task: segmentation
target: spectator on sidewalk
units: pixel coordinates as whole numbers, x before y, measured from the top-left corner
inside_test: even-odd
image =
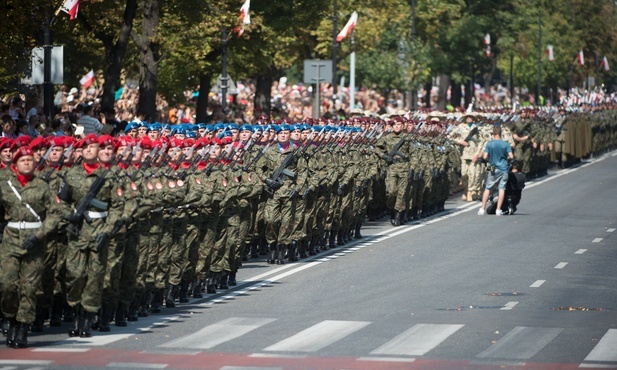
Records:
[[[103,124],[99,120],[94,117],[94,110],[92,105],[86,105],[83,110],[83,114],[81,118],[77,122],[78,125],[83,126],[84,136],[92,133],[97,134],[101,134],[103,128]]]

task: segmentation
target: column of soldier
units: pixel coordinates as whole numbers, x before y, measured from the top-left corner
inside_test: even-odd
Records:
[[[517,114],[410,114],[387,117],[354,117],[344,122],[311,121],[301,124],[273,123],[262,117],[255,125],[215,124],[183,125],[129,124],[123,137],[88,135],[80,141],[70,137],[0,139],[0,200],[4,225],[0,271],[0,307],[3,315],[2,328],[8,347],[26,348],[28,331],[42,331],[47,319],[51,327],[70,321],[69,337],[90,337],[93,330],[110,331],[110,323],[120,326],[181,303],[236,285],[236,275],[243,261],[265,255],[269,264],[292,262],[362,237],[359,230],[367,217],[374,220],[388,213],[394,227],[442,211],[449,195],[464,188],[467,201],[478,196],[481,187],[479,154],[491,125],[514,123],[511,138],[519,143],[529,141],[540,171],[545,171],[545,151],[553,138],[532,133],[551,126],[555,135],[564,122],[523,124],[532,111]],[[611,140],[601,142],[613,146],[615,129],[611,126]],[[516,143],[516,150],[525,153],[526,147]]]

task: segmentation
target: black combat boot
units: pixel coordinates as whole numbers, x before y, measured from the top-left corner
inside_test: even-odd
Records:
[[[218,278],[219,274],[218,273],[210,272],[208,278],[207,277],[206,293],[209,294],[215,294],[217,293],[216,288],[216,286],[218,282]]]
[[[175,302],[175,297],[178,286],[176,285],[172,285],[170,284],[168,288],[167,295],[165,299],[165,304],[167,308],[174,308],[176,307]]]
[[[142,296],[139,305],[138,313],[138,317],[147,317],[149,316],[149,312],[148,312],[151,299],[151,295],[152,295],[150,290],[147,290]]]
[[[286,245],[282,244],[279,244],[277,247],[277,254],[278,256],[276,260],[276,264],[280,265],[285,264],[285,259],[284,252],[285,254]]]
[[[164,289],[155,289],[150,304],[151,307],[150,310],[151,313],[160,313],[161,311],[161,307],[164,293]]]
[[[334,230],[330,230],[328,233],[328,238],[327,247],[331,249],[336,248],[336,238],[337,234]]]
[[[138,321],[139,319],[139,305],[141,301],[141,298],[143,293],[136,293],[135,296],[128,309],[127,321],[132,321],[130,322]]]
[[[12,346],[14,348],[28,348],[27,335],[29,328],[29,324],[18,322],[16,326],[16,332]],[[8,342],[8,337],[7,340]]]
[[[73,323],[71,328],[68,333],[69,337],[75,337],[79,336],[84,324],[84,317],[83,317],[81,308],[80,307],[74,309],[73,319]]]
[[[293,262],[298,261],[297,252],[297,243],[298,242],[294,241],[288,246],[288,258],[290,262]]]
[[[80,330],[79,335],[81,338],[88,338],[92,336],[92,325],[94,321],[95,315],[95,313],[89,312],[88,312],[84,310],[83,315],[83,325]]]
[[[196,279],[193,284],[192,297],[198,299],[203,298],[202,290],[203,288],[202,283],[200,279]]]
[[[185,280],[181,280],[179,291],[179,303],[189,303],[188,293],[189,285],[189,281]]]
[[[12,324],[11,323],[11,319],[7,318],[3,318],[2,321],[2,335],[7,336],[8,334],[8,332]]]
[[[61,326],[62,321],[63,301],[62,297],[58,295],[55,295],[53,299],[53,303],[51,311],[50,320],[50,327]]]
[[[395,226],[400,226],[401,224],[401,213],[397,211],[394,216],[394,219],[392,221],[392,225]]]
[[[108,332],[111,330],[110,327],[110,322],[111,318],[112,308],[109,304],[103,304],[100,311],[99,316],[99,325],[98,330],[101,332]]]
[[[311,256],[313,256],[317,254],[318,252],[318,237],[314,235],[313,235],[310,242],[309,241],[308,250],[308,254]]]
[[[299,257],[300,259],[307,258],[308,256],[307,251],[309,247],[309,242],[307,241],[302,241],[300,244],[299,253]]]
[[[362,225],[361,223],[357,223],[355,226],[354,238],[356,239],[360,239],[364,236],[362,236],[360,230]]]
[[[218,288],[224,290],[229,289],[228,280],[228,271],[223,271],[220,276],[218,283]]]
[[[125,327],[128,325],[127,320],[127,314],[128,310],[126,304],[122,302],[118,302],[115,314],[115,318],[114,321],[116,326],[121,327]]]
[[[76,312],[75,309],[70,307],[63,298],[63,321],[69,323],[73,323]]]
[[[274,245],[270,245],[269,247],[269,251],[267,261],[268,264],[275,264],[276,262],[276,248]]]
[[[259,242],[255,240],[251,243],[250,248],[250,257],[253,258],[259,258]]]
[[[3,323],[3,333],[6,328],[6,346],[9,347],[13,347],[13,345],[15,341],[17,330],[17,323],[15,319],[14,318],[8,319],[10,318],[4,318]]]
[[[43,332],[44,323],[45,319],[44,320],[45,311],[46,309],[42,307],[37,307],[36,310],[35,319],[31,327],[32,332]]]
[[[229,274],[228,281],[228,285],[231,286],[237,286],[236,276],[236,272],[230,272]]]

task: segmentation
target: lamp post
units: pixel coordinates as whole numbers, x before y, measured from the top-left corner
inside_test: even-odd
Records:
[[[415,43],[416,33],[416,17],[415,0],[411,0],[412,14],[412,29],[411,38],[412,44],[415,48],[414,41]],[[415,87],[415,82],[416,81],[412,80],[412,84],[413,84],[411,92],[410,103],[410,109],[411,111],[415,111],[417,107],[417,91]]]
[[[332,76],[333,96],[332,94],[333,102],[333,106],[337,92],[337,44],[338,44],[336,40],[338,24],[337,23],[338,18],[337,17],[337,1],[335,0],[333,2],[333,35],[332,58]],[[316,87],[319,88],[319,85]]]
[[[536,105],[539,105],[540,101],[541,90],[542,68],[542,0],[539,0],[538,17],[538,67],[537,88]]]

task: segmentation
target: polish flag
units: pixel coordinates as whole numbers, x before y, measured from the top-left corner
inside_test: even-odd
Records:
[[[548,57],[548,60],[552,62],[553,61],[555,60],[553,52],[553,46],[552,44],[548,44],[546,49],[546,53]]]
[[[484,44],[486,45],[490,45],[491,41],[491,38],[489,33],[487,33],[484,38]]]
[[[238,32],[238,36],[242,36],[242,35],[244,31],[244,26],[250,24],[250,17],[249,13],[250,7],[250,0],[246,0],[244,4],[242,6],[240,10],[240,21],[242,25],[239,31]]]
[[[344,39],[352,32],[355,27],[357,23],[358,14],[354,11],[351,16],[348,22],[337,36],[336,39],[337,42],[341,42]]]
[[[77,18],[79,7],[79,0],[65,0],[61,8],[62,12],[63,11],[70,15],[70,20],[73,20]]]
[[[93,70],[92,70],[89,72],[80,79],[80,83],[84,88],[88,88],[94,82],[95,78],[95,76]]]
[[[582,67],[584,64],[584,55],[582,50],[580,50],[577,56],[577,61]]]
[[[601,64],[605,71],[609,71],[610,70],[608,60],[606,56],[604,56],[604,57]]]

